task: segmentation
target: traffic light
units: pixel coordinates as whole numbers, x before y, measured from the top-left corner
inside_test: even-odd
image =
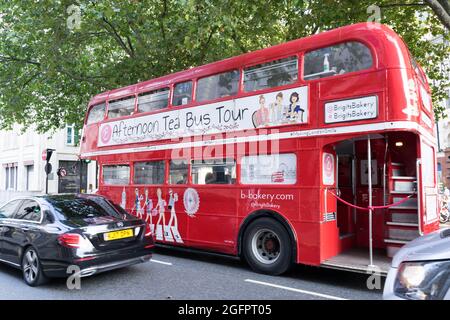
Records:
[[[47,148],[46,151],[46,161],[49,162],[53,153],[56,150],[54,149]]]
[[[48,194],[48,185],[49,175],[52,171],[52,165],[50,164],[50,160],[52,155],[55,150],[55,149],[46,148],[42,153],[42,159],[47,162],[46,163],[44,168],[45,170],[46,176],[45,193]]]

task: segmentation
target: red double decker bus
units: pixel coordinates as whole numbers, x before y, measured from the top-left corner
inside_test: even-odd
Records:
[[[273,274],[283,273],[293,263],[361,271],[375,265],[384,273],[394,252],[410,240],[438,228],[434,120],[429,87],[424,72],[414,60],[400,37],[386,26],[372,23],[360,23],[278,45],[100,94],[91,99],[86,116],[81,145],[81,157],[97,161],[99,172],[99,194],[106,196],[128,211],[146,220],[158,243],[241,256],[257,271]]]

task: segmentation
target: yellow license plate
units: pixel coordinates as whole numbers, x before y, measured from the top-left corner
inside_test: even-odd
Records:
[[[122,230],[106,233],[104,235],[104,240],[107,241],[115,240],[132,237],[133,235],[133,230],[131,229],[124,229],[126,230]]]

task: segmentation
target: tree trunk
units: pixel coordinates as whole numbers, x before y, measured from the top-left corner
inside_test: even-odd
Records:
[[[448,0],[424,0],[433,11],[435,13],[438,18],[449,31],[450,29],[450,5]]]

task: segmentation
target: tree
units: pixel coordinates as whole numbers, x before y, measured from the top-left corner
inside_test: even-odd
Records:
[[[40,132],[60,127],[67,123],[74,123],[80,126],[90,97],[103,91],[149,79],[210,62],[356,22],[366,21],[370,15],[366,10],[373,2],[368,0],[268,0],[264,1],[244,0],[114,0],[92,1],[54,0],[41,0],[38,4],[30,0],[12,0],[0,2],[0,127],[8,128],[15,122],[26,126],[36,124]],[[430,42],[425,36],[450,38],[445,32],[445,22],[431,5],[432,1],[418,3],[406,0],[400,6],[393,0],[379,0],[382,11],[382,22],[390,26],[404,38],[412,53],[426,70],[433,83],[433,96],[435,103],[444,97],[445,87],[449,85],[448,69],[438,67],[450,51],[443,43]],[[445,8],[445,2],[438,0],[441,7]]]
[[[450,4],[449,0],[425,0],[425,1],[430,7],[434,12],[438,18],[447,29],[450,30]]]

